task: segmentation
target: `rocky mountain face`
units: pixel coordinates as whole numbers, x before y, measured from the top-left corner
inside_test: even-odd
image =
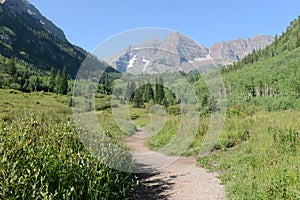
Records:
[[[256,50],[263,49],[274,41],[274,37],[263,35],[257,35],[248,39],[240,39],[213,44],[210,49],[198,44],[189,38],[177,32],[171,34],[162,41],[155,39],[151,39],[137,46],[131,46],[127,49],[123,50],[121,53],[106,60],[108,62],[118,70],[121,72],[136,73],[156,73],[169,72],[181,70],[188,72],[194,69],[200,70],[213,67],[213,68],[228,64],[243,59],[248,54]]]
[[[80,66],[88,54],[85,50],[72,44],[67,40],[63,31],[54,25],[51,21],[46,18],[32,5],[26,0],[2,0],[0,3],[0,55],[1,55],[7,58],[14,56],[25,63],[29,63],[36,67],[39,70],[50,71],[53,66],[58,70],[62,70],[65,66],[70,76],[75,77]],[[108,68],[106,64],[93,57],[96,63],[104,68]]]
[[[274,37],[270,36],[262,35],[254,35],[256,36],[246,39],[242,39],[232,40],[228,42],[223,42],[215,44],[212,45],[210,49],[210,56],[215,59],[220,59],[233,61],[237,61],[242,59],[247,55],[255,50],[256,51],[263,49],[274,41]]]
[[[209,53],[209,49],[201,45],[199,45],[187,37],[179,33],[176,32],[169,35],[165,40],[161,41],[155,39],[151,39],[142,43],[138,46],[131,46],[123,51],[119,54],[108,59],[106,61],[116,68],[119,72],[140,73],[155,73],[170,72],[190,68],[188,65],[192,65],[188,61],[193,60],[200,58],[205,58]]]
[[[3,4],[7,7],[13,10],[18,14],[24,17],[29,17],[26,15],[29,15],[42,25],[45,30],[63,40],[67,40],[66,39],[64,32],[45,17],[31,4],[26,0],[3,0],[2,3]]]

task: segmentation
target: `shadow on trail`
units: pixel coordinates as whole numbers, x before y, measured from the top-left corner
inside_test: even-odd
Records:
[[[140,169],[144,169],[142,173],[134,173],[133,175],[137,176],[138,178],[139,184],[136,189],[132,192],[128,199],[133,200],[133,199],[146,200],[167,200],[169,196],[167,193],[168,190],[172,189],[174,183],[164,180],[159,171],[150,167],[140,163],[136,163],[136,167]]]
[[[155,178],[161,173],[159,172],[155,172],[151,173],[144,173],[134,174],[138,177],[139,183],[138,187],[135,190],[129,197],[129,199],[138,199],[145,200],[143,199],[152,200],[167,200],[169,196],[169,195],[166,194],[166,191],[171,189],[173,184],[160,178]]]

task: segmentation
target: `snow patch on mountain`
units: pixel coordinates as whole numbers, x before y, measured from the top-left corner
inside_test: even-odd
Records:
[[[134,64],[137,59],[137,55],[133,55],[135,56],[131,59],[130,60],[128,66],[127,64],[127,68],[131,68],[134,67]]]
[[[151,61],[146,59],[147,58],[143,57],[142,62],[146,64],[143,66],[143,70],[141,71],[146,72],[148,66],[150,65]]]
[[[213,59],[212,58],[209,53],[208,55],[207,55],[204,57],[198,57],[193,60],[191,60],[187,61],[191,64],[193,64],[197,62],[201,62],[209,60]]]

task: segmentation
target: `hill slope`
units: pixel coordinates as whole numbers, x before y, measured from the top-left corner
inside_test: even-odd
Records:
[[[300,31],[300,17],[299,19],[294,20],[284,33],[280,37],[276,37],[276,40],[264,50],[257,51],[247,56],[239,62],[232,65],[227,66],[223,68],[223,77],[225,81],[226,89],[227,94],[230,96],[230,105],[240,104],[253,105],[262,105],[269,110],[280,109],[285,109],[300,108],[300,72],[299,68],[300,64],[300,38],[298,34]]]
[[[19,59],[31,64],[38,68],[36,69],[50,71],[51,67],[61,70],[65,67],[70,75],[74,78],[81,64],[88,54],[87,52],[79,47],[72,44],[66,39],[62,30],[57,27],[50,21],[40,14],[38,10],[26,0],[6,0],[2,5],[0,2],[0,54],[7,58],[9,58],[14,55]],[[107,65],[99,61],[100,64],[107,67]]]

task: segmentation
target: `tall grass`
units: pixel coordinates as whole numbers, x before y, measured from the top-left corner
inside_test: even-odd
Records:
[[[16,91],[0,90],[1,95],[0,104],[5,106],[0,108],[0,199],[124,199],[130,192],[134,190],[136,183],[136,178],[129,173],[116,170],[108,166],[101,161],[104,159],[97,159],[88,152],[78,135],[71,117],[71,111],[68,105],[69,97],[45,93],[21,93]],[[104,132],[106,139],[113,140],[115,133],[108,129]],[[131,158],[129,153],[124,158],[128,164]]]
[[[225,130],[221,137],[221,141],[232,141],[232,138],[236,138],[233,146],[229,147],[223,146],[222,150],[217,151],[206,157],[197,160],[200,165],[215,171],[219,171],[220,177],[225,185],[227,195],[229,199],[300,199],[300,144],[299,119],[300,111],[270,112],[259,111],[252,115],[233,116],[228,118],[225,126]],[[247,130],[247,138],[243,134]]]

